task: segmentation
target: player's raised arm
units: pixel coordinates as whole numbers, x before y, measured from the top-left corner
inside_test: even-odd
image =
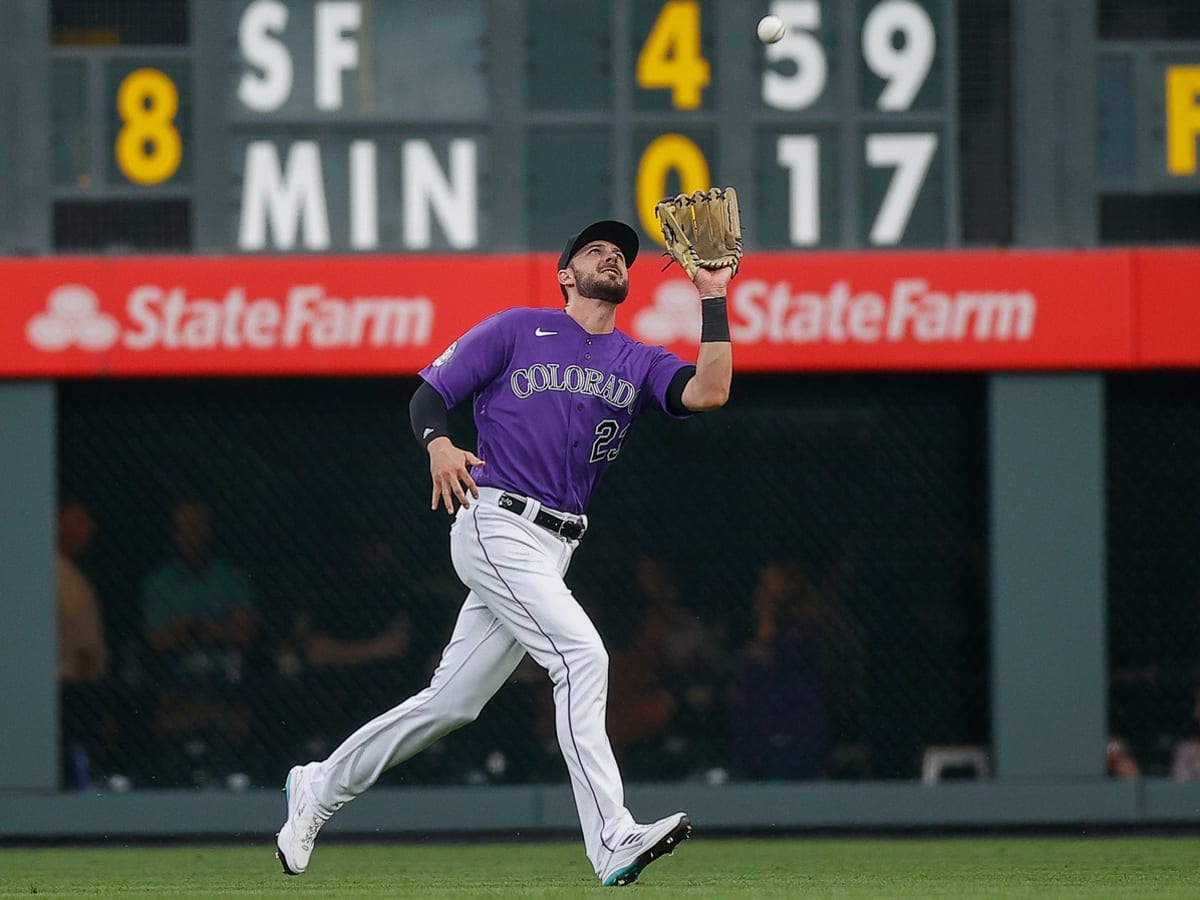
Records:
[[[726,292],[735,270],[727,267],[713,270],[700,268],[692,278],[699,292],[702,309],[702,329],[695,373],[685,386],[682,395],[682,403],[691,413],[719,408],[729,400],[732,375],[732,346],[730,339],[726,306]]]
[[[479,494],[477,486],[470,472],[471,467],[485,465],[474,453],[455,446],[447,433],[448,410],[441,396],[429,383],[423,380],[410,401],[410,419],[414,437],[429,453],[432,486],[431,509],[435,510],[442,504],[450,515],[456,511],[455,500],[464,507],[471,506],[467,494],[477,498]]]
[[[732,374],[732,355],[726,306],[727,287],[736,273],[743,254],[740,215],[736,192],[733,188],[714,188],[664,199],[656,205],[655,212],[661,226],[667,253],[688,273],[699,292],[702,308],[702,333],[695,373],[685,386],[680,400],[688,411],[696,412],[718,408],[728,401]]]

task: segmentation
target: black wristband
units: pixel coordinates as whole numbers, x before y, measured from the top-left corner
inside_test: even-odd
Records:
[[[702,312],[702,321],[701,342],[727,342],[731,341],[727,312],[727,297],[701,298]]]

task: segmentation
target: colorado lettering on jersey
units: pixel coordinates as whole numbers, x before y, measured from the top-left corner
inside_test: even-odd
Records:
[[[628,381],[592,368],[570,365],[564,368],[558,364],[539,364],[513,371],[510,380],[512,391],[518,398],[525,399],[537,392],[560,391],[598,396],[612,407],[633,412],[640,391]]]

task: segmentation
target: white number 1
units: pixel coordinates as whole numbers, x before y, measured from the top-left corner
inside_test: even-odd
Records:
[[[820,167],[818,138],[811,135],[784,135],[777,140],[777,162],[789,172],[789,239],[794,246],[813,246],[819,243],[821,231],[820,212]]]

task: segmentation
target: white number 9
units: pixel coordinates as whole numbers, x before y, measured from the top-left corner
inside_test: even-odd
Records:
[[[911,0],[886,0],[877,5],[865,19],[862,35],[862,48],[865,60],[872,71],[887,82],[877,101],[878,109],[888,111],[902,111],[910,107],[929,73],[936,47],[935,29],[925,9]],[[894,43],[896,34],[902,36],[902,44],[898,48]]]

